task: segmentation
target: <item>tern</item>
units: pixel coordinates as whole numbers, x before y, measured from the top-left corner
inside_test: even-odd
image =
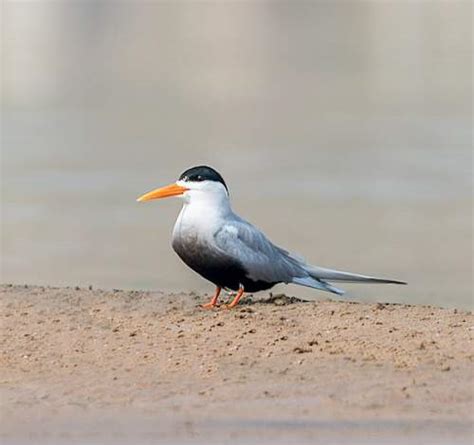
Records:
[[[245,292],[256,292],[269,289],[280,283],[300,285],[342,295],[344,291],[334,286],[329,282],[349,282],[407,284],[405,282],[357,274],[310,265],[302,258],[272,243],[263,232],[236,214],[231,208],[228,188],[223,178],[215,169],[204,165],[190,168],[181,174],[177,182],[149,192],[136,199],[140,202],[169,197],[180,197],[184,202],[172,232],[172,247],[185,264],[217,287],[212,300],[202,307],[211,308],[217,305],[221,289],[237,292],[227,308],[235,307]]]

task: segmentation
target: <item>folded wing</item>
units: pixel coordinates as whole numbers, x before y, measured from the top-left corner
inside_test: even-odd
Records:
[[[344,291],[333,286],[329,282],[352,282],[407,284],[401,281],[375,277],[319,267],[310,265],[302,258],[275,245],[259,230],[249,223],[236,216],[234,220],[227,222],[214,234],[215,245],[219,250],[239,261],[246,270],[248,278],[256,281],[291,283],[314,288],[342,295]]]
[[[246,271],[248,278],[257,281],[265,281],[271,283],[279,282],[290,283],[294,277],[304,277],[309,275],[299,262],[288,255],[268,240],[262,232],[244,220],[236,219],[225,223],[214,235],[215,243],[218,249],[237,260],[242,264]]]

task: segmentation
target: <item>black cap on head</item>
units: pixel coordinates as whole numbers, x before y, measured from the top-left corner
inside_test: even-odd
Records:
[[[217,171],[210,167],[202,165],[203,166],[198,166],[188,169],[180,175],[179,180],[196,182],[207,181],[205,180],[211,181],[220,182],[226,189],[228,193],[227,185],[222,177]]]

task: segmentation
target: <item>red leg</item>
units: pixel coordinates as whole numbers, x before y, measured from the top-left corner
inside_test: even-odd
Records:
[[[236,306],[244,293],[244,289],[242,285],[239,289],[239,290],[232,302],[226,306],[229,310],[230,309]]]
[[[209,303],[202,305],[201,307],[206,309],[210,309],[216,306],[218,300],[219,294],[220,296],[221,289],[220,287],[216,287],[216,291],[215,294]]]

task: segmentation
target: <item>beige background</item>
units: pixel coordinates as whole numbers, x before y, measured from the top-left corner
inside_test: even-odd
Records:
[[[151,188],[174,180],[184,168],[206,162],[218,169],[227,180],[236,210],[266,231],[274,241],[305,256],[315,264],[407,280],[410,287],[375,287],[348,285],[352,298],[363,300],[399,301],[470,307],[472,286],[471,21],[471,3],[467,2],[220,2],[4,2],[2,13],[2,282],[179,290],[209,290],[212,286],[185,268],[170,249],[169,237],[179,206],[177,201],[138,205],[134,198]],[[323,294],[293,287],[288,293],[319,298]]]

